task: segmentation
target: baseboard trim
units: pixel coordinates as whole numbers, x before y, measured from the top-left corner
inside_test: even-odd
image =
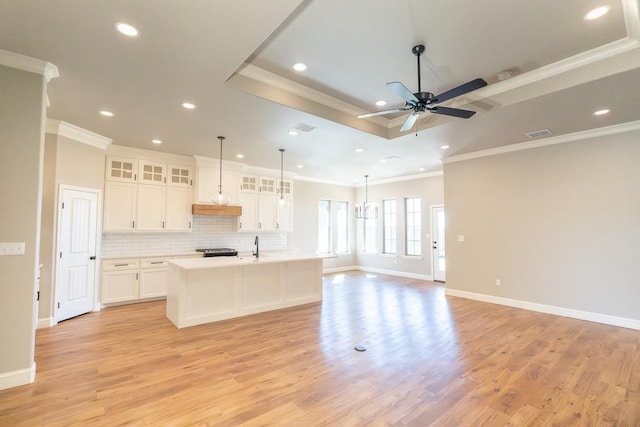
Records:
[[[35,379],[36,369],[36,364],[34,361],[30,368],[28,368],[4,373],[0,373],[0,390],[2,390],[27,384],[33,383]]]
[[[625,318],[603,314],[572,309],[563,307],[548,305],[513,299],[459,290],[446,288],[445,295],[453,296],[485,302],[513,307],[539,312],[583,320],[631,329],[640,330],[640,320]]]
[[[46,318],[39,318],[36,327],[36,329],[40,329],[47,328],[51,327],[57,324],[54,317],[50,317]]]
[[[326,268],[322,270],[324,274],[328,274],[355,270],[388,275],[400,277],[410,278],[429,281],[433,281],[432,275],[428,275],[392,270],[374,268],[363,266],[345,266],[343,267]]]

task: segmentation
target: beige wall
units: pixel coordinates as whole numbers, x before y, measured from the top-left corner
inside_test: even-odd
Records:
[[[363,220],[357,220],[356,226],[358,250],[357,263],[363,267],[374,268],[415,275],[432,277],[430,239],[426,237],[430,232],[430,206],[442,204],[444,199],[442,176],[434,176],[376,185],[368,185],[368,200],[376,202],[379,210],[379,218],[377,222],[376,243],[378,254],[373,255],[362,253]],[[405,219],[404,214],[404,199],[409,197],[420,197],[422,201],[422,257],[418,258],[403,256],[404,252]],[[386,199],[396,199],[398,224],[397,232],[398,244],[396,256],[382,255],[383,242],[382,201]],[[365,187],[359,187],[357,193],[357,199],[360,204],[365,199]]]
[[[55,134],[46,134],[45,147],[43,201],[40,259],[43,265],[40,282],[40,300],[38,318],[45,320],[54,317],[55,309],[54,293],[55,263],[57,215],[56,205],[59,197],[59,185],[63,184],[103,191],[105,160],[105,151],[101,149]]]
[[[352,211],[354,204],[355,189],[350,187],[305,181],[295,180],[294,184],[293,225],[293,232],[288,234],[288,247],[311,252],[317,251],[318,247],[318,200],[332,200],[332,216],[335,217],[335,201],[348,201]],[[356,265],[355,250],[354,220],[352,215],[351,220],[351,231],[350,242],[351,250],[349,254],[338,254],[338,258],[324,261],[324,268],[331,268],[351,266]],[[335,243],[335,226],[333,239]]]
[[[10,376],[17,371],[32,369],[34,361],[35,321],[35,290],[37,274],[40,224],[41,172],[43,155],[44,115],[44,97],[46,85],[42,75],[0,66],[0,180],[3,184],[0,188],[0,242],[26,242],[26,255],[10,256],[0,256],[0,341],[2,348],[0,352],[0,376],[6,374]]]
[[[447,288],[631,319],[640,319],[640,263],[638,259],[640,248],[640,131],[630,133],[601,137],[488,157],[445,164],[444,171],[445,204],[447,219],[446,239],[447,249]],[[457,242],[457,235],[464,235],[464,242]],[[501,279],[501,287],[496,286],[496,279]]]

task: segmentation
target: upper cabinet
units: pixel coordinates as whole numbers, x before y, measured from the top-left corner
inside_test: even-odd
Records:
[[[259,231],[292,231],[292,185],[290,180],[284,180],[281,185],[279,177],[271,176],[261,176],[246,174],[242,174],[240,178],[241,183],[241,192],[240,197],[242,208],[242,214],[238,220],[238,231],[254,232]],[[281,192],[283,197],[279,197]]]
[[[171,164],[140,159],[130,159],[119,157],[107,156],[104,212],[103,231],[190,231],[192,226],[191,206],[193,197],[192,192],[193,170],[191,166]]]
[[[214,199],[220,190],[220,184],[222,184],[222,191],[230,205],[240,205],[240,189],[241,185],[240,178],[240,165],[233,162],[223,162],[222,179],[222,183],[220,180],[220,168],[218,159],[209,158],[198,156],[194,156],[197,162],[196,199],[196,203],[208,204],[212,204]]]

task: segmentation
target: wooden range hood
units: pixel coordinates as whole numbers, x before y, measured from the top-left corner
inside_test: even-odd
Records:
[[[205,215],[228,216],[242,216],[242,206],[223,205],[201,204],[192,204],[192,215]]]

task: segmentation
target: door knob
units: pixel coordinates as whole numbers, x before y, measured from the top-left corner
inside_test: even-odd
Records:
[[[89,260],[95,260],[96,258],[96,256],[91,256],[90,255]]]

